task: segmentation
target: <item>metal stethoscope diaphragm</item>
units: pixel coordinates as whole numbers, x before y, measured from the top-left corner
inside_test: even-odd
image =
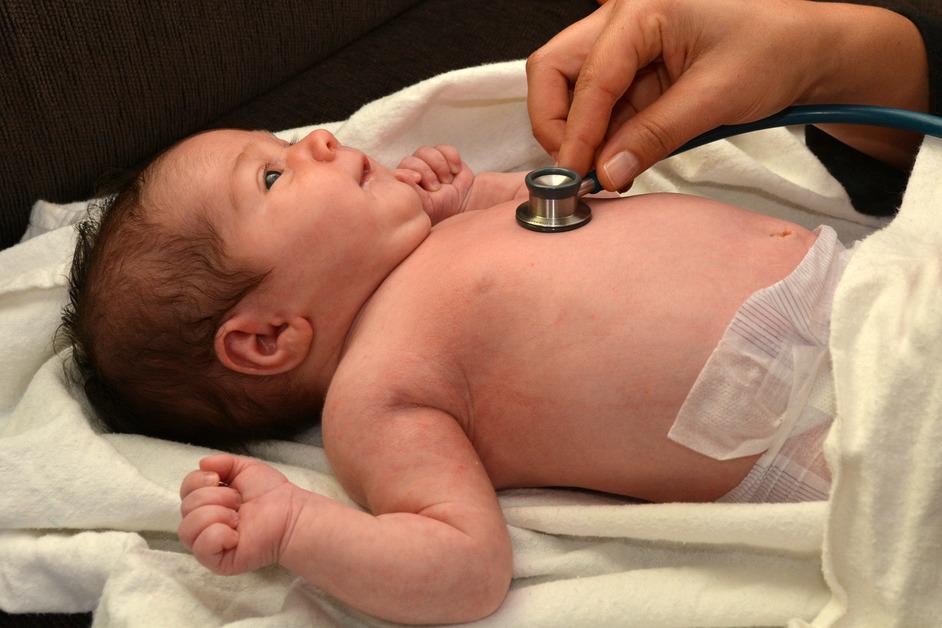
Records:
[[[529,191],[529,200],[518,207],[516,211],[516,219],[521,226],[534,231],[545,232],[558,232],[571,230],[582,226],[591,219],[591,210],[587,204],[580,199],[584,195],[598,192],[602,189],[593,172],[583,179],[576,171],[558,167],[548,167],[532,171],[525,177],[525,183]]]

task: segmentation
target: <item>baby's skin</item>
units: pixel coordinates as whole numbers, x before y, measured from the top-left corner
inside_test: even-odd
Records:
[[[581,487],[654,501],[710,501],[737,486],[759,455],[719,462],[675,444],[665,437],[690,388],[739,306],[750,294],[787,276],[803,258],[816,236],[797,225],[702,198],[662,194],[589,201],[594,215],[588,226],[566,233],[544,234],[521,229],[513,219],[516,206],[527,197],[521,175],[472,174],[451,147],[422,148],[391,174],[414,192],[434,224],[366,297],[344,334],[340,355],[330,371],[322,428],[325,449],[338,479],[362,511],[294,486],[278,470],[256,460],[224,454],[208,457],[183,481],[180,537],[202,564],[219,573],[234,574],[277,563],[360,610],[393,621],[420,623],[471,621],[493,612],[504,599],[512,573],[511,545],[494,490],[516,487]]]

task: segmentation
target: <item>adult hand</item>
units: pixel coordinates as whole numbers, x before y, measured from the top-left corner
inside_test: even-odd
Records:
[[[797,103],[843,103],[878,104],[923,110],[927,107],[928,85],[924,46],[916,28],[906,19],[883,9],[792,0],[612,0],[592,14],[561,32],[527,59],[528,107],[535,137],[560,165],[585,173],[595,163],[600,181],[609,190],[624,189],[638,174],[696,136],[718,126],[755,121]],[[883,134],[882,138],[891,144],[899,137]]]

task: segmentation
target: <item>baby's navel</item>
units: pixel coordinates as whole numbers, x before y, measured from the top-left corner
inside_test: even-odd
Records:
[[[787,237],[793,235],[793,231],[787,228],[780,231],[777,231],[770,234],[769,233],[769,237]]]

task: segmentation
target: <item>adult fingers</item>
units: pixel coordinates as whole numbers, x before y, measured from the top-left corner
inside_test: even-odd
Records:
[[[549,154],[556,156],[563,141],[570,104],[570,92],[599,32],[603,29],[611,11],[611,5],[607,4],[585,18],[567,27],[529,57],[526,64],[526,71],[528,87],[527,106],[534,137]]]
[[[590,169],[596,149],[601,145],[608,130],[613,109],[628,89],[640,69],[660,56],[662,49],[661,35],[662,21],[658,14],[644,13],[644,7],[630,2],[617,4],[586,58],[577,78],[557,162],[561,165],[583,173]]]
[[[604,140],[603,145],[632,117],[639,111],[654,102],[670,85],[670,80],[666,69],[660,64],[655,63],[648,66],[637,74],[634,82],[613,109],[608,130]]]
[[[717,85],[713,74],[702,73],[698,75],[687,73],[652,103],[629,118],[610,137],[598,154],[597,171],[600,182],[608,190],[622,189],[641,172],[668,155],[692,138],[726,122],[729,117],[722,92]]]

